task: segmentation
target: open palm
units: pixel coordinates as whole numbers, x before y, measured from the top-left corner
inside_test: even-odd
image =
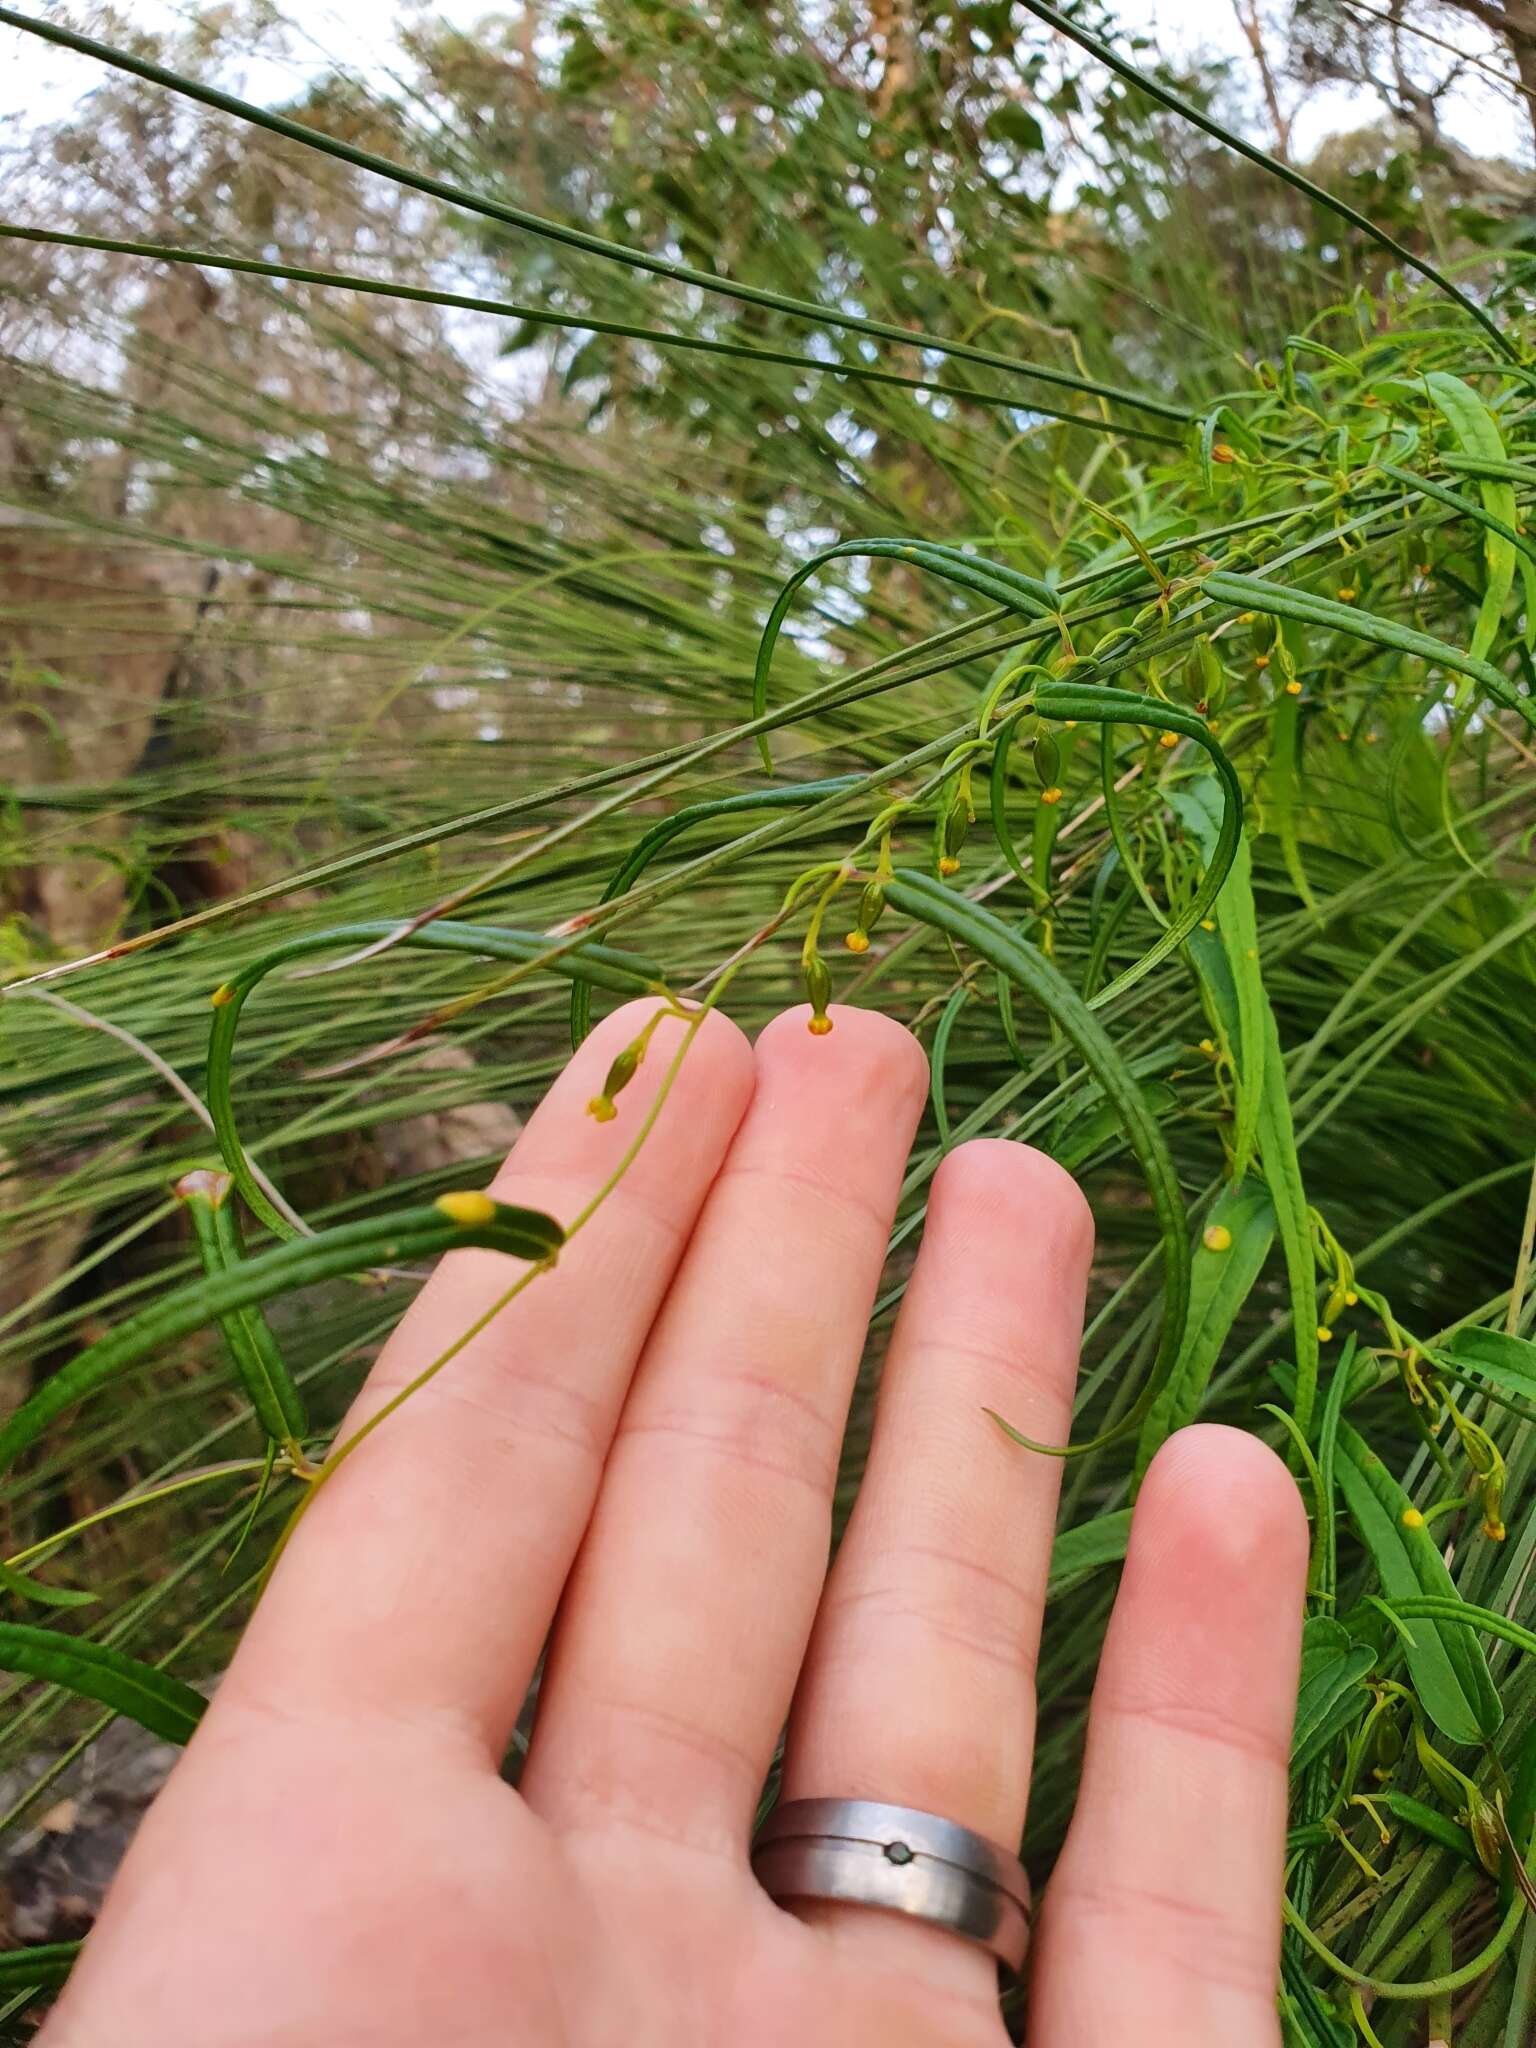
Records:
[[[851,1390],[924,1087],[917,1044],[887,1019],[838,1009],[830,1037],[809,1037],[802,1010],[771,1024],[754,1049],[721,1017],[705,1022],[636,1164],[569,1251],[335,1473],[290,1546],[204,1725],[147,1820],[44,2038],[45,2048],[351,2048],[610,2048],[997,2047],[1004,2039],[991,1958],[951,1933],[851,1905],[782,1910],[754,1882],[747,1857],[754,1813],[786,1719],[785,1794],[874,1798],[944,1814],[1010,1846],[1021,1832],[1034,1737],[1033,1670],[1061,1465],[1010,1444],[982,1411],[995,1408],[1033,1437],[1062,1439],[1069,1416],[1092,1227],[1082,1197],[1052,1162],[1018,1144],[972,1143],[945,1160],[885,1372],[869,1465],[844,1545],[826,1574],[832,1495]],[[1295,1488],[1263,1446],[1227,1430],[1194,1429],[1168,1444],[1147,1478],[1097,1687],[1081,1801],[1034,1937],[1028,2040],[1042,2048],[1127,2041],[1174,2048],[1271,2048],[1285,1780],[1307,1532]],[[623,1152],[681,1026],[663,1024],[614,1124],[583,1115],[610,1061],[648,1013],[638,1005],[598,1028],[533,1118],[494,1187],[501,1197],[572,1215]],[[348,1423],[354,1429],[502,1293],[510,1269],[497,1255],[463,1251],[444,1262],[381,1358]],[[514,1792],[500,1765],[546,1644],[534,1738]]]

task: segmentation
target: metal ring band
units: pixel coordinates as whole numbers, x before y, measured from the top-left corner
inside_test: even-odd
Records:
[[[943,1927],[988,1949],[1011,1974],[1020,1970],[1028,1945],[1030,1892],[1027,1877],[1019,1860],[986,1838],[942,1816],[874,1801],[823,1798],[788,1802],[773,1809],[752,1847],[752,1869],[765,1890],[776,1900],[824,1899],[902,1913]]]

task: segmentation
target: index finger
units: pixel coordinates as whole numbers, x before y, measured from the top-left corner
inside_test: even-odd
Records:
[[[357,1716],[376,1706],[393,1716],[459,1722],[500,1761],[593,1505],[608,1446],[642,1345],[752,1090],[752,1051],[737,1027],[713,1013],[699,1027],[653,1128],[623,1180],[558,1261],[473,1338],[334,1473],[295,1534],[217,1698],[219,1716],[280,1697],[284,1713]],[[600,1024],[549,1090],[491,1187],[500,1199],[545,1210],[567,1224],[602,1185],[628,1149],[678,1050],[685,1026],[670,1017],[660,1025],[613,1121],[601,1124],[585,1113],[614,1057],[658,1007],[641,1000]],[[499,1254],[469,1249],[446,1257],[387,1345],[335,1440],[346,1439],[494,1305],[525,1267]]]

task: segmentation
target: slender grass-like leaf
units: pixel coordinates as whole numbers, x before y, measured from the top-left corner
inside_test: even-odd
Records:
[[[1516,692],[1508,678],[1487,662],[1420,631],[1326,597],[1245,575],[1220,570],[1206,577],[1203,589],[1221,602],[1335,630],[1350,637],[1399,652],[1472,678],[1504,709],[1516,712],[1531,729],[1536,729],[1536,702]]]
[[[41,1627],[0,1622],[0,1668],[48,1681],[130,1718],[165,1740],[183,1745],[190,1739],[206,1706],[204,1697],[183,1682],[112,1647],[78,1639]]]
[[[62,1366],[0,1425],[0,1470],[4,1469],[60,1415],[113,1378],[163,1351],[167,1345],[218,1319],[313,1284],[387,1264],[426,1259],[461,1246],[480,1246],[533,1262],[551,1259],[563,1241],[561,1225],[539,1212],[503,1204],[477,1193],[443,1197],[430,1205],[342,1225],[271,1247],[217,1276],[194,1281],[169,1292]]]
[[[1056,1455],[1079,1457],[1138,1428],[1177,1366],[1189,1301],[1189,1253],[1184,1205],[1167,1145],[1139,1087],[1110,1040],[1080,997],[1035,948],[982,906],[920,874],[899,872],[886,890],[892,907],[929,925],[986,960],[1047,1011],[1118,1112],[1146,1179],[1160,1236],[1163,1277],[1163,1322],[1156,1359],[1146,1383],[1121,1420],[1099,1436],[1068,1447],[1037,1444],[998,1418],[1009,1434],[1026,1447]]]
[[[1225,1187],[1207,1214],[1201,1238],[1192,1255],[1190,1303],[1181,1352],[1176,1368],[1143,1422],[1134,1472],[1138,1483],[1159,1446],[1172,1433],[1195,1419],[1223,1348],[1269,1254],[1275,1231],[1275,1213],[1265,1188],[1241,1185]]]
[[[1338,1483],[1349,1513],[1377,1571],[1389,1606],[1406,1616],[1412,1609],[1399,1605],[1429,1595],[1458,1610],[1462,1604],[1437,1544],[1412,1502],[1378,1456],[1349,1424],[1341,1424],[1338,1441]],[[1431,1617],[1435,1626],[1414,1631],[1414,1646],[1405,1651],[1417,1696],[1436,1727],[1452,1742],[1474,1744],[1493,1736],[1503,1719],[1503,1709],[1482,1651],[1470,1633],[1442,1615]]]

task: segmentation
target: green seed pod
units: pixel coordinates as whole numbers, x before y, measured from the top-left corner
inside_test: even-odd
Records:
[[[1058,742],[1050,732],[1042,731],[1036,739],[1032,749],[1032,761],[1035,773],[1042,788],[1059,787],[1061,779],[1061,750]]]
[[[1496,1809],[1486,1798],[1479,1794],[1468,1802],[1467,1823],[1480,1863],[1491,1876],[1498,1876],[1502,1865],[1505,1845],[1504,1831]]]
[[[1481,1501],[1483,1516],[1483,1532],[1491,1541],[1504,1542],[1507,1533],[1502,1514],[1502,1500],[1505,1482],[1505,1470],[1501,1459],[1497,1468],[1484,1479],[1481,1490]]]
[[[878,880],[870,880],[861,893],[856,920],[857,927],[867,934],[872,931],[883,914],[886,902],[884,887]]]
[[[1225,702],[1227,693],[1227,677],[1214,644],[1208,635],[1200,635],[1183,663],[1183,680],[1185,691],[1202,714],[1219,712]]]

